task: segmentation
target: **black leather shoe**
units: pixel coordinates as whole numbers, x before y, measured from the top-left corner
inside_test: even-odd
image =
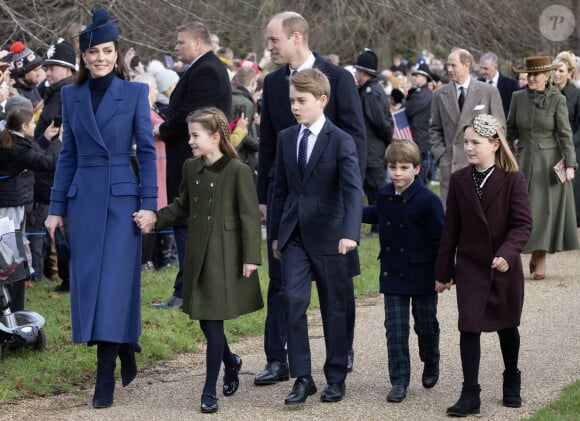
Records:
[[[435,386],[439,378],[439,360],[435,363],[425,363],[424,368],[422,375],[422,383],[423,387],[427,388],[431,388]]]
[[[354,350],[352,349],[348,351],[347,358],[347,372],[352,372],[353,368],[354,358]]]
[[[321,395],[320,401],[324,402],[337,402],[343,399],[345,392],[345,383],[344,382],[340,383],[332,384],[327,384]]]
[[[311,376],[303,376],[297,378],[292,389],[292,390],[285,400],[285,404],[291,406],[305,403],[307,397],[312,395],[316,393],[317,389],[313,380]]]
[[[393,385],[387,396],[387,401],[390,402],[401,402],[406,396],[406,387],[401,385]]]
[[[150,305],[151,307],[161,309],[174,309],[179,308],[181,307],[183,303],[183,299],[172,295],[171,297],[170,297],[166,300],[160,303],[155,303]]]
[[[289,380],[289,375],[288,364],[282,362],[276,361],[268,362],[264,370],[258,374],[256,376],[254,380],[255,385],[271,385],[276,383],[280,381],[285,381]]]
[[[229,369],[225,369],[224,372],[223,382],[224,380],[223,389],[223,394],[226,396],[230,396],[234,394],[237,390],[239,386],[239,379],[238,375],[242,365],[242,360],[237,354],[233,354],[235,361],[235,366]]]
[[[216,396],[208,393],[203,393],[201,399],[201,408],[200,408],[202,413],[213,413],[217,412],[218,408],[218,400]]]

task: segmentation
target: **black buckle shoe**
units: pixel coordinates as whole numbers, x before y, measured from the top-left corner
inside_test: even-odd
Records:
[[[213,413],[217,412],[218,408],[218,400],[216,396],[208,393],[203,393],[201,399],[201,406],[200,408],[202,413]]]
[[[301,404],[305,403],[307,397],[312,395],[316,393],[317,389],[313,380],[311,376],[303,376],[297,378],[292,389],[292,390],[285,400],[285,405],[292,406]]]
[[[264,370],[258,374],[256,376],[254,380],[255,385],[261,386],[262,385],[271,385],[276,383],[280,381],[285,381],[289,380],[289,375],[288,364],[283,362],[276,361],[268,362]]]
[[[323,402],[337,402],[342,400],[344,396],[345,392],[345,384],[343,381],[342,383],[328,384],[322,392],[320,400]]]
[[[237,354],[233,354],[235,361],[235,366],[232,368],[224,370],[224,374],[223,381],[224,381],[223,388],[223,394],[226,396],[232,396],[237,390],[239,386],[239,379],[238,375],[242,365],[242,360]]]

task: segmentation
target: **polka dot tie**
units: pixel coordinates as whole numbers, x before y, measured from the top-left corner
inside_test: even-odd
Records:
[[[465,95],[464,88],[462,87],[460,87],[460,94],[458,98],[458,103],[459,109],[461,112],[465,101]]]
[[[299,146],[298,159],[298,166],[299,172],[301,177],[303,177],[307,163],[307,152],[308,140],[310,133],[310,129],[304,129],[300,142]]]

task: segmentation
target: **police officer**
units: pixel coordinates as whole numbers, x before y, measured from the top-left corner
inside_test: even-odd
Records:
[[[388,98],[378,80],[378,57],[371,49],[365,49],[357,58],[355,66],[355,78],[358,85],[358,90],[361,100],[367,135],[367,160],[363,187],[369,204],[373,204],[376,199],[377,192],[386,182],[386,177],[384,159],[385,151],[392,138],[392,120],[389,108]],[[378,227],[374,224],[370,230],[374,233],[378,232]]]

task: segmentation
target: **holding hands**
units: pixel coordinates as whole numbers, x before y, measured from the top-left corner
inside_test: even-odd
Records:
[[[446,290],[450,290],[450,289],[454,282],[453,283],[453,279],[450,279],[447,283],[443,283],[436,280],[435,283],[435,288],[436,292],[441,293],[445,291]]]
[[[156,217],[156,213],[152,211],[148,210],[140,210],[132,214],[134,221],[143,234],[147,234],[154,229],[157,218]]]

